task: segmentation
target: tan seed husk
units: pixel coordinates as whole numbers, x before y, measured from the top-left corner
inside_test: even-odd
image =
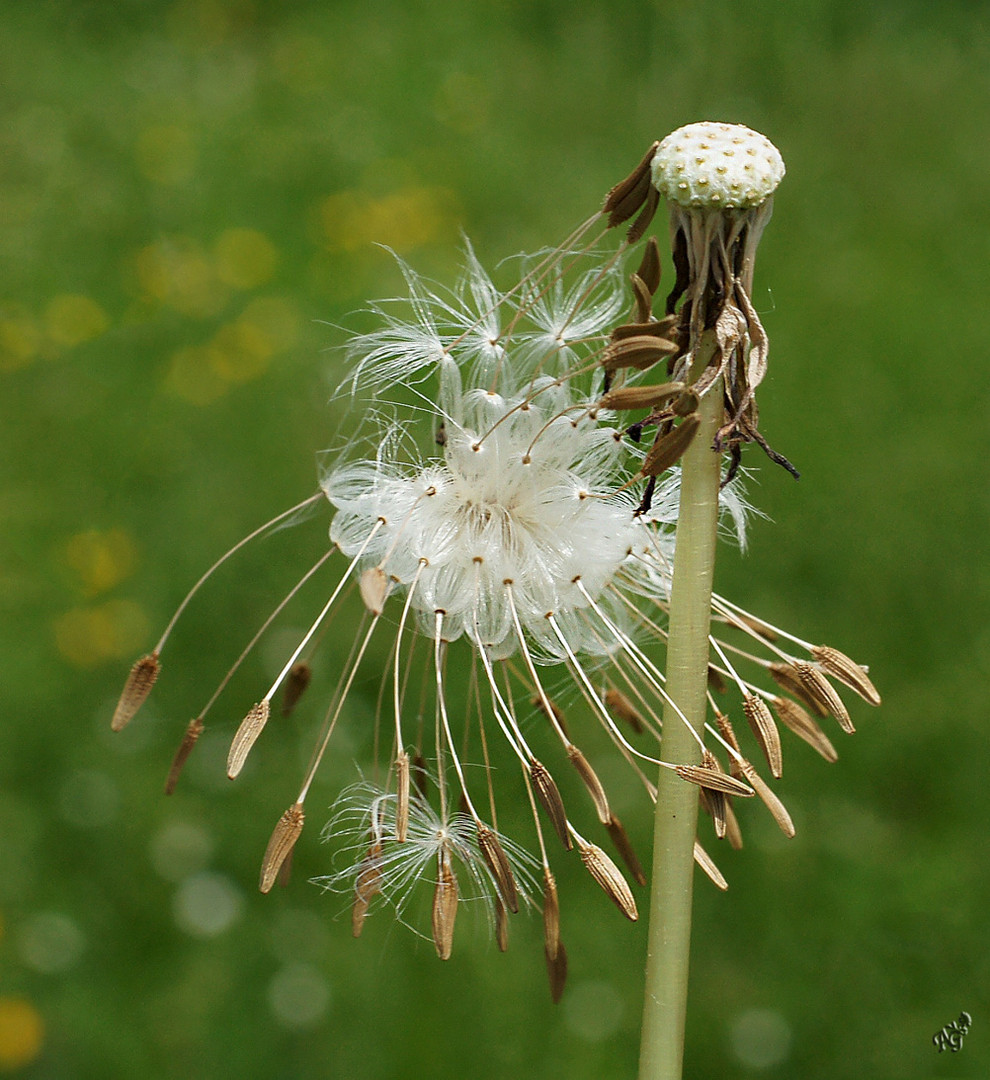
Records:
[[[606,828],[613,843],[634,881],[641,886],[646,885],[646,876],[626,831],[619,818],[613,813],[609,822],[606,823]]]
[[[740,753],[740,747],[733,728],[728,716],[723,713],[716,713],[716,722],[723,737],[730,746],[738,753]],[[732,775],[737,777],[741,774],[735,758],[730,757],[730,771]]]
[[[791,664],[771,663],[768,669],[775,682],[785,691],[798,699],[812,711],[815,715],[823,718],[829,716],[829,711],[818,698],[812,695],[799,676],[795,667]]]
[[[112,731],[120,731],[132,720],[149,695],[159,675],[161,666],[157,652],[152,652],[136,661],[132,667],[118,701],[111,722]]]
[[[779,733],[770,711],[763,699],[747,694],[743,700],[743,711],[751,729],[760,745],[772,774],[776,779],[782,776],[782,750]]]
[[[564,732],[565,737],[567,737],[568,728],[563,712],[555,702],[538,693],[532,697],[531,704],[540,712],[547,716],[552,722],[555,721],[560,730]],[[550,714],[547,713],[546,703],[550,705]]]
[[[735,850],[741,850],[743,846],[743,840],[740,827],[732,806],[730,801],[726,800],[725,807],[725,811],[726,837],[731,847]]]
[[[707,675],[707,680],[709,688],[716,693],[723,694],[727,691],[727,687],[723,677],[719,671],[711,665],[709,665]]]
[[[264,699],[250,710],[241,723],[232,741],[227,760],[227,774],[230,779],[236,778],[242,768],[251,749],[267,723],[270,713],[270,700]]]
[[[768,809],[784,835],[790,838],[795,835],[795,829],[791,817],[781,801],[756,771],[750,762],[744,760],[741,767],[744,774]]]
[[[558,895],[555,879],[551,871],[544,867],[544,891],[543,914],[545,950],[548,957],[556,956],[557,951],[560,944],[560,917]]]
[[[579,843],[579,851],[584,864],[593,878],[623,914],[631,921],[638,920],[638,912],[633,895],[624,877],[606,853],[595,844]]]
[[[352,935],[356,938],[360,936],[367,911],[374,896],[381,892],[381,865],[382,845],[376,840],[369,847],[357,874],[355,885],[355,897],[352,909]]]
[[[645,725],[640,714],[628,697],[618,689],[607,689],[604,695],[604,700],[606,705],[615,718],[628,724],[636,734],[641,734],[645,729]]]
[[[700,399],[698,395],[694,390],[689,388],[676,399],[673,406],[673,411],[677,416],[686,417],[697,411],[700,404]]]
[[[681,348],[677,343],[657,336],[641,334],[616,341],[609,345],[602,354],[601,363],[604,369],[611,372],[622,369],[647,370],[669,357],[677,354]]]
[[[672,400],[682,394],[685,384],[677,381],[658,385],[645,385],[621,387],[605,393],[597,403],[600,408],[618,411],[632,411],[658,407]]]
[[[447,856],[443,855],[440,859],[438,879],[434,893],[432,913],[432,923],[433,939],[438,957],[442,960],[448,960],[451,954],[458,901],[458,889],[456,877]]]
[[[291,852],[303,829],[305,815],[302,804],[297,802],[288,808],[281,816],[273,831],[262,861],[259,885],[260,892],[267,894],[273,886],[283,864]]]
[[[717,887],[723,891],[728,890],[728,883],[714,862],[697,840],[694,846],[694,859],[696,863],[707,875]]]
[[[822,673],[808,663],[797,661],[794,667],[802,684],[811,696],[817,699],[820,703],[838,722],[846,733],[854,733],[855,729],[845,706],[838,694]]]
[[[388,579],[386,573],[378,566],[366,569],[360,576],[359,589],[362,600],[370,612],[375,615],[381,615],[388,590]]]
[[[306,661],[299,661],[292,666],[287,677],[282,699],[281,709],[283,717],[287,717],[291,715],[299,701],[311,682],[312,672],[310,664]]]
[[[403,750],[396,756],[396,777],[397,787],[396,810],[396,838],[398,842],[404,842],[407,838],[409,815],[410,783],[410,761],[408,753]]]
[[[699,793],[701,804],[706,811],[712,818],[716,837],[720,839],[724,838],[726,830],[726,822],[725,809],[727,802],[727,798],[724,793],[699,788]]]
[[[510,911],[517,913],[519,909],[518,892],[509,861],[495,831],[480,821],[476,824],[476,831],[479,847],[494,877],[499,893]]]
[[[607,796],[599,778],[592,767],[578,747],[572,744],[567,747],[568,757],[580,776],[593,800],[600,822],[607,825],[612,818]]]
[[[817,722],[801,706],[787,698],[774,697],[769,701],[779,719],[786,727],[816,750],[827,762],[834,763],[839,757],[833,745]]]
[[[644,459],[640,467],[641,474],[645,477],[658,476],[674,465],[687,450],[694,438],[700,425],[700,417],[695,414],[686,417],[675,427],[666,434],[658,437]]]
[[[495,937],[497,946],[500,952],[507,952],[509,942],[508,935],[509,931],[507,910],[500,896],[496,895],[494,899],[495,907]]]
[[[570,850],[572,846],[565,809],[558,789],[550,773],[542,763],[534,758],[530,760],[530,775],[536,795],[547,814],[564,848]]]
[[[166,795],[171,795],[174,791],[183,768],[205,726],[201,717],[196,717],[189,723],[171,764],[166,780],[164,791]]]
[[[650,237],[645,243],[641,261],[635,275],[641,280],[651,296],[657,292],[661,279],[661,264],[658,241],[655,237]]]
[[[565,948],[562,942],[559,942],[555,954],[551,956],[550,951],[545,951],[551,998],[554,1004],[559,1003],[564,991],[566,983],[568,962]]]
[[[737,779],[718,770],[703,766],[679,765],[674,769],[682,779],[708,790],[739,797],[750,797],[755,793],[744,783]]]
[[[858,694],[871,705],[878,706],[882,703],[881,697],[864,668],[851,660],[848,656],[829,646],[816,646],[811,649],[812,656],[826,671]]]

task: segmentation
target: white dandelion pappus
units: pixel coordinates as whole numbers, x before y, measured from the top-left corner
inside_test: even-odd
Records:
[[[522,260],[519,279],[499,290],[468,245],[463,278],[444,293],[401,264],[409,292],[404,313],[391,301],[373,305],[380,328],[350,339],[345,390],[365,403],[378,428],[366,458],[324,460],[319,492],[252,534],[215,563],[185,599],[152,653],[136,663],[114,716],[115,730],[127,725],[159,675],[159,654],[181,611],[212,572],[250,539],[324,498],[333,508],[330,548],[261,626],[185,734],[168,779],[171,791],[218,695],[253,646],[302,585],[338,550],[348,561],[329,597],[266,694],[248,711],[231,744],[227,775],[236,776],[266,726],[273,698],[285,683],[283,706],[292,706],[308,681],[308,662],[322,625],[356,582],[365,609],[299,793],[276,827],[262,863],[261,891],[270,890],[303,830],[306,798],[375,635],[391,635],[376,723],[388,759],[376,763],[375,781],[347,789],[338,802],[326,834],[343,847],[326,887],[353,889],[355,933],[378,895],[404,918],[419,881],[433,882],[432,938],[442,960],[451,954],[456,909],[469,896],[480,896],[493,913],[499,947],[507,942],[507,914],[525,906],[538,890],[534,867],[542,873],[545,950],[553,997],[558,999],[566,975],[556,885],[544,832],[547,822],[564,850],[576,849],[593,879],[627,918],[637,919],[636,899],[615,862],[574,824],[582,814],[603,830],[636,883],[646,879],[599,776],[578,744],[596,724],[651,799],[656,787],[645,769],[669,768],[697,787],[720,836],[739,836],[729,798],[760,794],[786,832],[790,820],[741,750],[723,710],[709,697],[719,727],[705,725],[728,759],[730,776],[707,749],[701,767],[661,760],[661,710],[667,701],[662,659],[678,509],[678,457],[690,440],[698,393],[681,381],[658,381],[657,370],[682,371],[696,318],[689,303],[659,319],[651,311],[659,280],[659,253],[650,240],[628,291],[622,257],[648,224],[656,203],[648,158],[609,197],[602,213],[586,221],[559,247]],[[826,655],[714,595],[712,617],[728,631],[747,633],[770,659],[712,638],[711,683],[732,682],[773,772],[779,773],[779,741],[771,712],[826,757],[835,753],[814,717],[842,707],[824,672],[864,693],[863,672],[832,650]],[[537,858],[498,830],[498,803],[521,798],[531,808]],[[746,510],[733,466],[719,499],[724,527],[743,542]],[[572,767],[588,804],[571,815],[555,777]],[[792,698],[778,697],[737,673],[735,663],[773,676]],[[619,250],[602,250],[603,232],[639,214]],[[725,881],[699,845],[695,859],[720,887]],[[732,343],[742,365],[750,342],[742,329]],[[779,639],[811,652],[811,664],[789,655]],[[644,427],[657,430],[653,446],[639,445]],[[633,425],[619,418],[630,409],[643,414]]]

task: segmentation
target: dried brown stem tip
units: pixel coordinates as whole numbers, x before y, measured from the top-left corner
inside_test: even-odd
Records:
[[[114,712],[111,722],[112,731],[120,731],[132,720],[149,695],[159,675],[160,665],[158,653],[154,652],[139,659],[132,667]]]
[[[174,791],[182,770],[198,739],[204,729],[204,723],[201,717],[196,717],[189,723],[174,757],[167,776],[164,790],[166,795],[171,795]]]

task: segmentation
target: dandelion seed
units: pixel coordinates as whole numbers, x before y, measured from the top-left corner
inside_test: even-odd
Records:
[[[724,530],[743,545],[748,507],[740,487],[740,447],[752,441],[790,469],[758,431],[755,395],[767,369],[768,341],[751,299],[754,255],[784,165],[763,136],[729,125],[692,125],[653,145],[637,167],[561,245],[520,261],[519,273],[498,285],[467,246],[461,281],[444,291],[401,264],[409,299],[372,305],[378,328],[350,339],[345,390],[367,422],[343,454],[324,458],[319,492],[261,527],[219,559],[183,600],[154,651],[134,666],[112,721],[117,730],[133,717],[156,683],[161,650],[193,595],[249,541],[325,503],[332,509],[328,548],[261,625],[220,683],[208,709],[272,622],[335,557],[344,561],[272,686],[233,708],[243,719],[232,738],[226,772],[238,777],[282,688],[282,713],[292,713],[310,681],[310,661],[337,612],[347,613],[332,635],[349,649],[298,791],[277,825],[262,860],[261,890],[269,891],[300,838],[307,797],[339,723],[347,723],[353,689],[372,673],[380,678],[373,776],[340,794],[325,832],[334,868],[318,882],[349,897],[355,937],[378,907],[387,906],[449,958],[459,911],[474,901],[487,912],[498,949],[507,948],[510,917],[529,907],[542,907],[550,995],[558,1001],[567,975],[557,890],[543,831],[557,835],[553,859],[578,858],[624,917],[639,917],[634,891],[609,854],[582,833],[595,828],[641,886],[647,878],[599,776],[588,728],[611,746],[648,804],[657,797],[656,768],[698,790],[712,812],[717,837],[742,846],[731,798],[758,795],[786,833],[794,830],[787,812],[748,759],[710,695],[716,725],[703,725],[728,755],[728,774],[703,746],[706,733],[675,706],[663,672],[683,455],[695,444],[708,394],[722,393],[726,412],[714,445],[727,453],[717,507]],[[770,707],[785,727],[832,761],[835,751],[813,717],[831,715],[852,731],[850,716],[829,677],[876,705],[880,699],[864,668],[833,648],[809,645],[714,594],[708,676],[711,691],[737,699],[774,776],[782,769],[782,745]],[[659,318],[652,310],[662,276],[658,243],[650,236],[630,275],[626,259],[650,225],[662,194],[670,200],[675,281]],[[539,859],[499,827],[519,804],[529,804]],[[664,724],[685,732],[694,753],[670,762],[660,756]],[[169,791],[203,726],[204,709],[186,732],[168,777]],[[699,843],[694,859],[720,889],[726,881]],[[758,155],[756,171],[731,160],[739,144]],[[372,671],[370,656],[388,654],[388,672]],[[617,245],[610,228],[628,226]]]

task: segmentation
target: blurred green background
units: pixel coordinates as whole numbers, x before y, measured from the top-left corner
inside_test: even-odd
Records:
[[[799,828],[787,843],[759,811],[745,815],[746,850],[716,852],[732,887],[724,896],[699,879],[686,1057],[688,1077],[982,1077],[990,1073],[990,957],[984,679],[989,676],[986,307],[990,286],[990,12],[983,2],[710,2],[448,0],[414,3],[201,0],[37,3],[0,7],[0,1070],[26,1078],[623,1077],[635,1075],[646,923],[626,924],[573,862],[559,867],[571,977],[563,1003],[548,1002],[539,919],[517,920],[509,953],[497,954],[482,923],[462,915],[450,963],[381,913],[354,942],[343,902],[306,882],[327,868],[317,811],[370,760],[375,685],[361,686],[313,798],[290,887],[263,898],[254,883],[270,828],[290,800],[320,712],[318,699],[272,737],[236,785],[222,778],[226,740],[273,662],[264,649],[221,706],[175,797],[159,794],[174,745],[251,627],[324,544],[326,514],[261,543],[211,586],[171,642],[155,697],[125,734],[111,737],[108,718],[131,660],[149,648],[188,584],[237,538],[314,489],[316,451],[338,442],[347,404],[329,403],[352,311],[401,287],[384,242],[436,277],[454,275],[462,229],[487,263],[561,239],[638,160],[651,140],[697,118],[741,121],[771,136],[789,166],[757,266],[756,301],[772,339],[770,374],[760,394],[764,432],[803,471],[800,483],[763,463],[750,494],[771,519],[755,523],[748,556],[726,549],[719,571],[721,590],[765,617],[866,660],[886,699],[879,713],[860,707],[835,767],[792,745],[780,791]],[[638,792],[618,790],[614,802],[642,852],[649,849],[649,812]],[[966,1009],[974,1026],[959,1054],[936,1054],[931,1035]]]

